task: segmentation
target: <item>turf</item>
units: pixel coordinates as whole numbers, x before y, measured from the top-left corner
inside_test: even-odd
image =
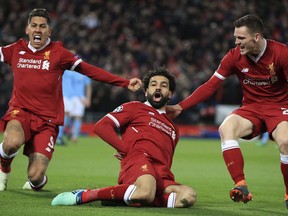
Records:
[[[61,215],[65,216],[94,215],[115,215],[120,216],[124,215],[143,216],[171,215],[224,216],[258,216],[287,215],[288,211],[284,205],[284,187],[280,171],[279,158],[279,153],[274,144],[270,143],[264,147],[259,147],[253,142],[241,143],[241,148],[244,155],[246,176],[250,190],[253,194],[253,201],[247,204],[233,202],[229,197],[229,190],[234,186],[226,169],[222,158],[219,139],[181,139],[175,153],[173,169],[177,181],[195,188],[198,194],[198,201],[194,207],[187,209],[143,208],[121,207],[105,207],[96,202],[80,206],[50,206],[52,198],[61,192],[82,188],[91,188],[102,187],[116,184],[119,167],[119,161],[113,157],[114,150],[109,146],[96,137],[81,137],[77,143],[70,143],[66,146],[56,146],[54,155],[47,172],[49,179],[44,191],[36,192],[21,189],[26,180],[27,158],[20,153],[13,162],[7,190],[0,193],[0,214],[12,216],[39,215]]]

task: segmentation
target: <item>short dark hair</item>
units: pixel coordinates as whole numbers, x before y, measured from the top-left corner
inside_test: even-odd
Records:
[[[264,27],[262,20],[256,15],[252,14],[248,14],[238,19],[233,23],[235,28],[240,28],[238,27],[246,26],[250,34],[251,33],[260,33],[263,37]]]
[[[29,15],[28,20],[28,24],[32,23],[31,22],[31,19],[36,16],[37,16],[41,17],[46,18],[48,25],[50,25],[50,16],[46,9],[42,8],[36,8],[32,10]]]
[[[149,71],[143,78],[143,87],[145,92],[148,88],[149,84],[151,78],[155,76],[162,76],[166,77],[169,81],[169,89],[172,93],[174,92],[176,88],[176,84],[175,77],[171,74],[169,72],[166,68],[167,67],[161,66],[163,67],[156,67],[152,70]]]

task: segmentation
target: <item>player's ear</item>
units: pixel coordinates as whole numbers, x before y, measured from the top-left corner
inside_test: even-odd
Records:
[[[29,32],[28,26],[28,24],[25,29],[25,32],[27,36]]]
[[[48,36],[49,37],[50,37],[52,32],[52,30],[49,25]]]
[[[260,40],[262,36],[261,35],[260,33],[256,33],[254,37],[255,42],[256,41]]]

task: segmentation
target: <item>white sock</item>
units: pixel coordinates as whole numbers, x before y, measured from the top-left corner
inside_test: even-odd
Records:
[[[284,155],[280,154],[280,157],[281,163],[286,164],[288,164],[288,155]]]
[[[222,152],[224,152],[224,151],[236,148],[240,148],[238,141],[234,140],[227,140],[221,143]]]
[[[10,159],[15,157],[18,153],[18,151],[10,155],[8,155],[4,152],[3,147],[3,141],[0,145],[0,156],[5,159]]]
[[[167,204],[167,208],[174,208],[175,203],[176,199],[176,194],[177,193],[174,192],[170,193],[170,194],[168,198]]]
[[[36,188],[36,189],[41,187],[46,184],[47,178],[47,177],[45,174],[42,181],[40,184],[35,186],[36,185],[33,185],[31,181],[30,180],[29,178],[28,181],[32,188]]]
[[[130,185],[125,192],[124,196],[123,200],[124,198],[124,202],[128,205],[131,205],[132,204],[131,197],[135,191],[136,190],[136,186],[134,185]]]

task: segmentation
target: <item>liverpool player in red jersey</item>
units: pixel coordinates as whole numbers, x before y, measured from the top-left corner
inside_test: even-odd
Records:
[[[177,207],[191,207],[196,201],[196,192],[190,187],[175,182],[173,173],[171,171],[172,159],[179,136],[177,127],[165,113],[166,104],[175,89],[175,80],[164,67],[159,67],[147,73],[143,80],[144,88],[147,101],[144,103],[134,101],[121,105],[112,112],[108,114],[95,124],[94,131],[97,135],[117,150],[121,160],[121,169],[118,180],[119,185],[97,189],[87,190],[78,190],[71,192],[65,192],[60,194],[53,199],[51,205],[77,205],[98,200],[107,201],[107,200],[134,206],[140,206]],[[121,128],[121,138],[119,138],[115,130],[117,128]]]
[[[230,198],[236,202],[242,201],[246,203],[252,200],[252,195],[248,190],[244,174],[244,162],[238,141],[239,138],[253,138],[268,130],[271,138],[277,143],[280,152],[281,170],[286,188],[285,197],[286,206],[288,207],[288,105],[288,60],[288,50],[287,46],[275,41],[263,38],[263,24],[260,18],[255,15],[250,14],[239,19],[234,22],[234,34],[236,47],[230,50],[222,60],[218,68],[210,79],[198,88],[187,98],[178,104],[167,108],[173,118],[183,111],[209,98],[228,76],[235,74],[238,78],[242,86],[243,92],[243,102],[242,106],[231,113],[223,122],[219,128],[223,157],[228,170],[236,186],[230,192]]]
[[[46,184],[47,180],[45,173],[53,154],[55,141],[58,133],[58,126],[63,124],[64,114],[64,109],[62,93],[62,76],[65,69],[75,70],[95,80],[127,88],[134,91],[140,88],[142,82],[137,77],[130,80],[125,79],[112,74],[100,68],[91,65],[83,61],[68,50],[64,48],[60,42],[52,42],[50,39],[51,33],[49,13],[44,9],[34,9],[29,15],[26,33],[29,38],[29,42],[26,42],[22,39],[15,43],[4,47],[0,47],[0,61],[11,65],[14,77],[14,83],[12,95],[9,105],[9,109],[0,122],[0,130],[4,130],[4,139],[0,146],[0,191],[6,190],[7,185],[7,181],[11,168],[11,163],[13,159],[17,154],[20,147],[24,144],[24,154],[29,157],[28,174],[28,182],[32,189],[39,190]]]

